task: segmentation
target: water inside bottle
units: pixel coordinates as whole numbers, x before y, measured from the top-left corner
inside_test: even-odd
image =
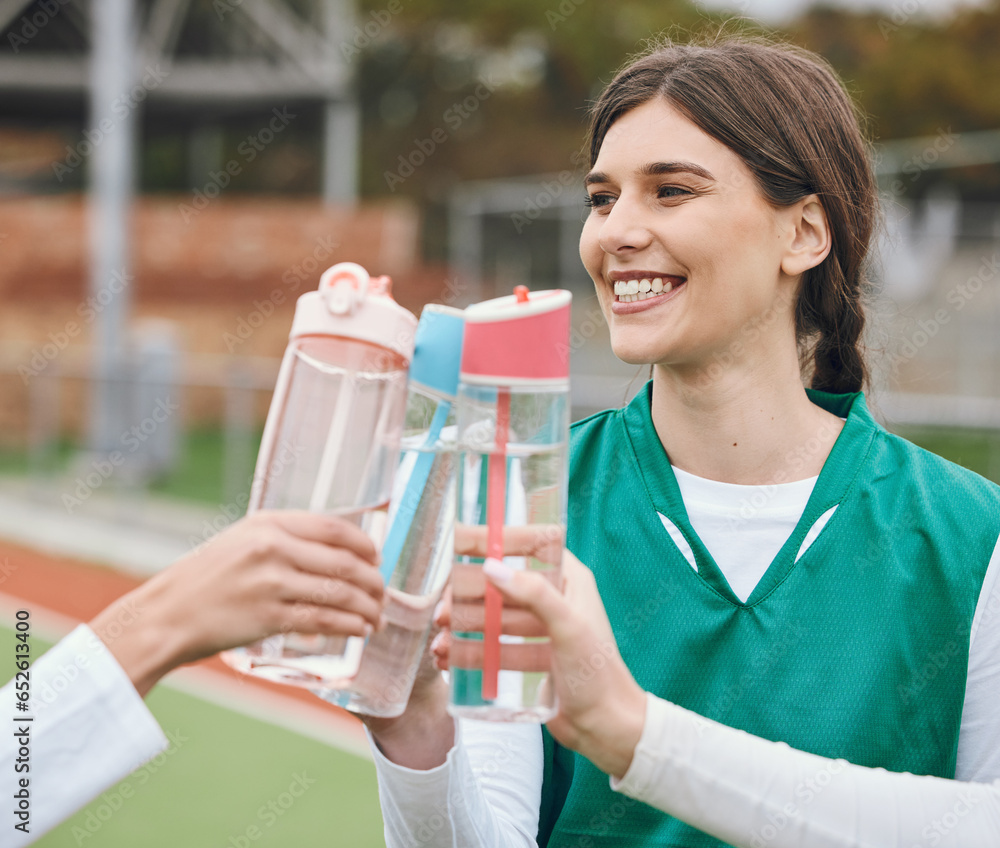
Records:
[[[453,534],[455,507],[454,452],[437,453],[424,447],[406,452],[398,477],[403,487],[413,478],[414,468],[424,461],[430,465],[421,487],[407,491],[402,498],[413,498],[414,511],[395,567],[386,590],[386,626],[369,637],[357,674],[353,679],[345,680],[339,690],[318,691],[320,697],[360,714],[391,717],[401,714],[405,708],[426,644],[435,608],[448,576],[453,555]],[[395,515],[390,515],[391,523],[407,505],[394,500]]]
[[[276,440],[295,446],[296,461],[276,468],[270,463],[255,474],[253,508],[303,509],[340,515],[388,501],[398,457],[405,406],[405,361],[396,355],[371,345],[337,339],[303,338],[292,348],[287,391],[277,412]]]
[[[452,573],[452,636],[450,656],[450,713],[480,719],[540,722],[550,719],[556,712],[554,693],[549,686],[549,641],[538,618],[507,603],[503,604],[496,698],[483,697],[484,635],[486,582],[481,569],[484,558],[457,554]],[[460,452],[459,499],[459,523],[456,527],[456,550],[462,550],[462,535],[486,533],[489,463],[506,462],[506,509],[504,535],[505,548],[521,555],[506,555],[503,562],[511,568],[538,571],[557,584],[564,541],[564,493],[565,443],[548,444],[510,443],[504,453],[467,451]]]
[[[275,635],[250,645],[227,652],[226,660],[240,671],[265,679],[305,687],[325,686],[349,678],[357,672],[365,639],[361,637],[344,637],[290,632]],[[375,508],[330,513],[355,523],[371,537],[377,546],[381,543],[387,521],[387,503]],[[332,589],[335,580],[330,577]]]
[[[405,410],[406,362],[400,355],[374,345],[335,337],[304,337],[295,341],[287,352],[287,391],[276,394],[273,435],[269,443],[266,429],[254,482],[249,511],[260,509],[302,509],[344,517],[360,526],[380,549],[386,529],[388,503],[398,456]],[[361,637],[337,637],[287,632],[223,654],[225,660],[239,670],[260,677],[300,686],[334,685],[357,672],[365,640]],[[279,444],[292,461],[278,461],[275,455]]]

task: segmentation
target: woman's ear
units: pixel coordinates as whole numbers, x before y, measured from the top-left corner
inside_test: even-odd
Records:
[[[782,272],[790,276],[797,276],[818,265],[826,258],[832,246],[832,239],[829,225],[825,211],[816,195],[809,195],[785,210],[789,214],[788,222],[792,232],[792,237],[781,263]]]

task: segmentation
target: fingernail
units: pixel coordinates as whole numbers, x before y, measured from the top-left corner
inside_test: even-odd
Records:
[[[433,619],[431,620],[437,621],[441,616],[444,610],[445,602],[442,600],[436,605],[433,614]]]
[[[370,637],[373,631],[373,627],[370,623],[366,622],[363,626],[363,638],[368,639],[366,638]]]
[[[508,583],[514,575],[514,571],[501,560],[494,558],[487,558],[482,568],[484,573],[490,580],[496,584],[502,585]]]
[[[388,622],[387,618],[383,612],[379,617],[379,621],[377,629],[380,631],[384,630],[387,626]]]
[[[430,647],[433,654],[443,649],[445,636],[443,631],[436,635],[432,641]]]

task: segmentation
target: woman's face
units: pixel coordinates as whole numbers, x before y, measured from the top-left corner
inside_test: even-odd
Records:
[[[702,131],[661,97],[626,112],[610,127],[586,184],[592,206],[581,235],[580,254],[595,286],[616,356],[629,363],[701,368],[745,358],[762,344],[794,344],[793,302],[797,281],[782,271],[782,261],[795,237],[790,211],[773,207],[764,200],[748,168],[731,150]]]

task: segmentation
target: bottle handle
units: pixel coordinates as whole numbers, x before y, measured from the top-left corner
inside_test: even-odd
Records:
[[[337,315],[345,315],[351,313],[355,307],[364,301],[368,291],[370,278],[366,269],[356,263],[344,262],[333,265],[323,273],[320,280],[319,289],[330,312]]]

